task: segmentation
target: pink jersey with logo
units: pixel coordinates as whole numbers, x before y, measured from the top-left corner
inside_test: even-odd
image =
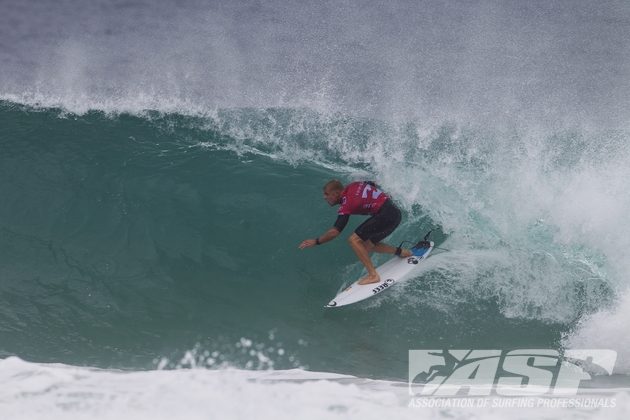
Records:
[[[376,214],[383,204],[389,197],[374,185],[364,181],[362,182],[354,182],[347,185],[343,191],[341,197],[341,204],[337,215],[348,215],[357,214],[361,215]]]

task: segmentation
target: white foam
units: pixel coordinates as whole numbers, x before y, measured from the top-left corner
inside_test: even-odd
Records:
[[[615,367],[615,372],[622,374],[630,374],[630,336],[627,332],[630,321],[630,290],[626,290],[622,295],[617,304],[612,308],[605,308],[594,314],[589,316],[582,320],[573,332],[564,338],[563,343],[567,348],[593,348],[612,349],[617,351],[617,361]]]
[[[435,419],[466,419],[470,418],[523,419],[541,416],[554,418],[579,415],[594,418],[623,419],[630,409],[629,391],[622,390],[594,396],[615,400],[616,408],[508,408],[504,407],[470,408],[409,407],[410,399],[406,384],[387,381],[378,381],[331,373],[298,370],[278,371],[209,370],[195,369],[164,371],[126,371],[97,369],[56,364],[41,364],[25,362],[15,357],[0,360],[0,417],[10,419],[94,419],[98,420],[127,418],[156,420],[177,418],[194,419],[238,419],[242,418],[271,419],[381,419],[385,417],[400,419],[430,418]],[[501,398],[494,405],[511,403],[506,399]]]

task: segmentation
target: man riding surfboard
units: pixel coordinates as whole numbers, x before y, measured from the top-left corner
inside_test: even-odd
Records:
[[[299,245],[300,249],[308,248],[328,242],[336,238],[346,226],[350,215],[370,215],[371,217],[361,224],[348,239],[350,246],[367,270],[368,274],[359,280],[359,284],[365,284],[376,283],[380,281],[380,277],[371,260],[369,253],[373,252],[393,254],[403,257],[408,257],[413,254],[409,249],[397,248],[386,244],[381,241],[392,233],[401,221],[401,212],[388,195],[379,189],[375,183],[370,181],[353,182],[344,187],[339,180],[331,180],[324,185],[323,196],[330,206],[340,205],[337,219],[333,226],[322,235],[314,239],[306,239]]]

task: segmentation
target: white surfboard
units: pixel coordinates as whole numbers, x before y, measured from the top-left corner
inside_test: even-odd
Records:
[[[411,275],[420,262],[428,257],[434,246],[433,241],[425,241],[419,246],[412,248],[413,256],[405,258],[401,258],[397,256],[386,262],[376,269],[380,276],[380,282],[361,285],[358,280],[342,291],[332,300],[325,306],[329,308],[344,306],[361,301],[378,294],[388,289],[396,283],[406,278]]]

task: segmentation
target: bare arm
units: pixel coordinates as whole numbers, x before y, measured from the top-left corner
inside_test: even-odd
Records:
[[[315,239],[307,239],[302,242],[299,246],[300,249],[305,249],[317,245],[318,243],[321,244],[328,242],[334,239],[338,236],[340,232],[337,228],[333,227],[328,230],[321,236]]]

